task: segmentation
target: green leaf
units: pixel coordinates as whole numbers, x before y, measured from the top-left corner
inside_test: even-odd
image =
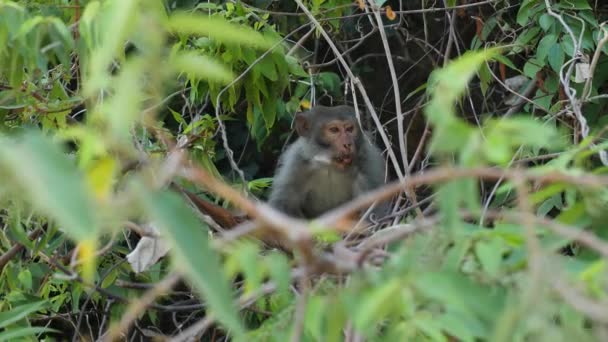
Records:
[[[557,130],[553,126],[547,125],[531,117],[517,116],[508,119],[500,120],[488,120],[487,125],[488,128],[487,135],[500,134],[509,137],[509,144],[513,146],[526,145],[524,146],[554,148],[564,147],[565,141],[559,137]]]
[[[568,37],[563,37],[560,44],[561,45],[561,49],[569,56],[572,56],[572,54],[574,50],[574,46],[572,40]]]
[[[270,130],[273,126],[275,122],[276,118],[277,111],[276,108],[276,100],[272,99],[266,99],[266,101],[264,102],[262,110],[263,110],[263,116],[267,132],[270,132]]]
[[[544,31],[546,32],[550,29],[553,24],[555,20],[554,17],[553,17],[547,13],[544,13],[539,19],[539,24]]]
[[[485,23],[483,26],[482,32],[481,33],[483,41],[485,41],[497,26],[498,25],[498,21],[497,17],[490,17]]]
[[[482,319],[491,321],[495,317],[496,313],[501,311],[505,303],[505,294],[503,290],[486,286],[482,286],[461,274],[444,271],[440,273],[436,272],[423,273],[417,276],[414,283],[417,289],[428,297],[439,302],[446,307],[455,310],[468,313]]]
[[[270,187],[272,183],[273,179],[274,178],[268,177],[263,177],[265,178],[260,178],[252,180],[247,183],[248,189],[253,192],[258,192],[262,191],[262,190]]]
[[[167,107],[175,121],[181,125],[186,126],[188,125],[180,113],[175,111],[172,109],[168,107]],[[183,132],[186,133],[188,132]],[[190,128],[191,130],[191,127]]]
[[[140,60],[131,60],[124,65],[119,75],[115,77],[115,94],[103,105],[112,135],[124,143],[128,143],[133,125],[137,121],[141,114],[141,99],[144,97],[141,86],[141,75],[144,67]]]
[[[99,37],[95,40],[94,53],[91,54],[90,61],[88,67],[90,74],[82,92],[87,96],[94,94],[98,89],[102,89],[106,87],[110,84],[110,78],[108,72],[108,67],[112,62],[114,57],[124,52],[124,46],[125,42],[134,29],[138,12],[137,10],[138,0],[112,0],[104,2],[100,9],[100,13],[93,19],[92,30],[91,34]],[[84,10],[89,17],[97,14],[97,5],[90,12]],[[89,29],[86,24],[80,29]]]
[[[558,44],[554,44],[550,49],[548,53],[548,58],[549,64],[552,68],[555,71],[559,73],[560,70],[564,62],[565,56],[563,49],[562,51],[562,46]]]
[[[327,306],[328,302],[321,297],[317,296],[311,296],[307,301],[306,305],[305,324],[306,329],[307,333],[311,334],[315,341],[319,341],[323,340],[323,332],[322,330],[324,321],[326,320],[325,314],[327,311]]]
[[[96,16],[97,16],[101,6],[99,1],[91,1],[86,6],[79,21],[79,32],[82,39],[86,44],[87,47],[91,49],[95,46],[96,42],[94,30],[94,20]]]
[[[423,83],[415,89],[409,93],[407,95],[403,101],[406,101],[417,94],[421,92],[426,90],[427,86],[427,84],[425,83]]]
[[[77,283],[73,284],[72,283],[72,287],[70,295],[71,295],[71,308],[73,312],[79,312],[81,304],[80,299],[84,291],[84,285]]]
[[[287,258],[283,254],[276,252],[272,253],[266,257],[267,263],[269,270],[270,275],[272,279],[277,285],[277,292],[282,292],[287,291],[291,280],[290,273],[290,269]]]
[[[30,131],[14,140],[0,135],[0,166],[11,175],[14,184],[19,186],[24,196],[30,201],[41,211],[58,222],[63,230],[73,239],[78,241],[89,240],[95,233],[97,227],[94,219],[91,198],[87,195],[84,179],[75,167],[51,140],[34,131]]]
[[[74,46],[74,43],[71,32],[62,21],[58,18],[49,18],[48,23],[49,28],[48,33],[49,39],[53,41],[57,44],[54,48],[47,51],[47,54],[54,54],[59,60],[61,64],[66,65],[70,65],[69,55]],[[46,68],[46,65],[43,66]]]
[[[598,18],[595,17],[593,12],[591,11],[581,11],[577,14],[586,21],[594,28],[598,28],[599,24],[598,22]],[[595,31],[594,29],[593,34],[595,39],[595,34],[600,34],[599,30]]]
[[[446,114],[450,116],[452,106],[456,101],[464,92],[470,79],[476,74],[481,64],[487,61],[497,54],[500,49],[497,48],[480,51],[471,51],[467,52],[457,59],[450,62],[447,66],[432,73],[427,84],[427,91],[433,95],[433,99],[425,112],[433,124],[440,126],[446,123],[454,123],[449,121],[444,121]]]
[[[504,64],[513,70],[515,70],[521,72],[519,68],[516,67],[510,59],[505,56],[501,55],[497,55],[493,57],[495,60]]]
[[[263,272],[262,266],[257,257],[260,253],[259,247],[255,244],[248,242],[244,242],[239,245],[239,247],[235,252],[244,275],[244,281],[245,283],[243,295],[247,296],[260,288],[263,276],[262,272]]]
[[[459,180],[452,180],[452,181],[439,185],[437,192],[438,200],[438,205],[440,209],[442,223],[445,228],[453,231],[460,226],[461,221],[459,213],[459,207],[461,203],[460,188],[460,184]]]
[[[532,7],[534,6],[536,1],[534,0],[524,0],[521,4],[516,18],[517,22],[520,26],[525,26],[527,23],[530,16]]]
[[[28,290],[32,290],[32,275],[29,269],[24,269],[19,272],[18,277],[19,282],[20,282],[24,289]]]
[[[480,87],[483,95],[485,96],[486,93],[490,83],[494,80],[491,74],[491,70],[489,68],[488,64],[483,63],[481,67],[478,73],[478,74],[480,81]]]
[[[173,32],[183,34],[188,34],[207,35],[211,38],[225,44],[239,44],[252,47],[268,49],[272,47],[273,42],[258,32],[248,27],[232,24],[223,18],[197,14],[182,13],[174,13],[169,19],[168,24],[168,29]]]
[[[486,137],[486,143],[483,145],[484,153],[488,161],[501,165],[505,165],[510,161],[511,157],[511,149],[510,149],[508,137],[503,134],[495,134]]]
[[[548,94],[544,91],[541,89],[537,89],[534,96],[533,97],[535,100],[535,105],[545,109],[545,110],[549,110],[551,106],[553,94]]]
[[[471,315],[465,312],[461,312],[448,308],[446,312],[437,317],[437,323],[452,336],[459,338],[460,341],[466,341],[487,340],[489,332],[488,325],[483,324],[483,322]]]
[[[209,11],[216,10],[221,8],[220,5],[212,3],[200,3],[194,8],[197,10],[205,10]]]
[[[547,56],[549,54],[549,50],[554,46],[556,45],[557,41],[557,36],[553,34],[549,34],[542,38],[539,43],[537,49],[536,54],[536,58],[540,61],[544,61],[544,60]]]
[[[535,205],[547,200],[553,197],[561,197],[561,192],[565,191],[566,185],[558,183],[557,184],[553,184],[546,186],[539,190],[531,194],[529,200],[531,204]],[[539,208],[538,215],[542,217],[546,213],[541,213]]]
[[[328,313],[326,321],[325,341],[334,342],[343,341],[343,328],[347,321],[347,313],[342,302],[337,301],[335,297],[330,297],[326,299],[330,302],[325,305],[328,309]]]
[[[305,72],[300,63],[298,59],[292,56],[285,55],[285,58],[289,69],[289,73],[300,77],[308,77],[309,75]]]
[[[187,73],[188,75],[207,80],[225,84],[230,82],[234,78],[234,74],[225,66],[216,60],[207,56],[199,55],[192,52],[179,52],[174,55],[171,60],[171,63],[175,71]]]
[[[518,36],[514,43],[515,47],[513,48],[513,52],[518,53],[523,50],[524,47],[532,40],[537,37],[541,30],[539,27],[533,27],[529,29],[524,31],[523,33]]]
[[[475,214],[481,212],[480,200],[479,196],[480,192],[478,186],[478,181],[473,178],[465,178],[461,180],[461,185],[463,201],[466,207],[471,213]]]
[[[393,278],[392,280],[380,286],[375,287],[371,289],[371,293],[364,294],[362,299],[360,298],[356,310],[352,313],[352,317],[354,326],[363,331],[368,330],[380,321],[381,321],[394,309],[396,305],[400,303],[399,294],[402,285],[397,278]]]
[[[504,242],[499,238],[494,238],[488,241],[480,241],[475,244],[475,251],[478,258],[485,272],[489,274],[493,278],[497,278],[499,274],[504,248]]]
[[[339,93],[340,89],[340,84],[341,82],[339,77],[336,73],[332,72],[322,72],[317,75],[317,81],[320,88],[325,90],[330,93],[334,94]]]
[[[37,26],[41,24],[45,21],[45,17],[37,16],[32,18],[28,19],[21,25],[14,38],[17,39],[23,39],[37,27]]]
[[[558,4],[557,3],[557,7],[564,9],[573,10],[571,9],[579,10],[583,10],[587,9],[588,10],[592,9],[587,0],[560,0]]]
[[[276,68],[272,58],[270,55],[267,55],[259,61],[257,70],[258,69],[261,73],[262,75],[271,81],[276,81],[278,80],[278,76]]]
[[[0,341],[14,341],[18,340],[23,337],[29,337],[34,338],[38,335],[44,333],[56,332],[59,333],[59,331],[51,328],[43,327],[17,327],[19,328],[14,328],[1,332],[0,333]]]
[[[437,320],[429,315],[420,315],[415,317],[413,321],[414,325],[425,334],[429,336],[428,340],[438,342],[443,342],[448,340],[442,328]]]
[[[8,311],[0,312],[0,328],[4,328],[13,323],[25,318],[31,314],[44,308],[48,305],[47,299],[38,301],[20,305]]]
[[[555,74],[550,74],[545,76],[544,85],[545,90],[549,92],[550,93],[555,93],[558,91],[559,85],[559,79],[557,75]]]
[[[444,116],[433,119],[438,121],[436,131],[437,134],[433,136],[429,150],[433,153],[439,152],[443,152],[447,153],[460,151],[465,146],[466,146],[473,135],[475,131],[470,125],[462,121],[453,119],[454,118],[447,116],[451,113],[444,112]],[[436,107],[432,107],[427,110],[432,110]],[[440,110],[437,110],[436,113],[440,113]]]
[[[523,69],[524,73],[527,77],[532,79],[536,79],[536,76],[537,72],[541,70],[544,64],[540,61],[534,58],[530,58],[525,64]]]
[[[563,205],[563,203],[561,193],[551,197],[551,198],[545,201],[538,207],[537,212],[537,216],[542,217],[546,215],[554,208],[562,209]]]
[[[222,270],[218,256],[209,244],[207,226],[196,218],[193,212],[177,194],[168,192],[157,193],[149,192],[143,184],[137,182],[136,187],[146,211],[150,215],[153,222],[162,230],[163,236],[167,238],[172,245],[171,253],[174,257],[174,264],[186,277],[194,287],[203,297],[209,305],[210,312],[233,333],[236,338],[244,334],[244,330],[237,312],[230,289],[230,285]]]

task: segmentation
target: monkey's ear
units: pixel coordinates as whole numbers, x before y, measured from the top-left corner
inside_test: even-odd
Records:
[[[304,137],[308,136],[310,129],[309,112],[301,112],[296,114],[295,121],[295,129],[299,136],[303,136]]]

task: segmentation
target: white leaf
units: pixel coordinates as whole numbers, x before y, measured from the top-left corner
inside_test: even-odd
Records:
[[[151,224],[145,228],[152,231],[154,236],[145,236],[140,239],[135,249],[130,253],[126,257],[134,272],[139,273],[144,271],[157,262],[161,258],[166,255],[169,250],[168,244],[164,242],[161,236],[159,236],[158,230]]]
[[[590,74],[590,67],[589,63],[577,63],[576,65],[575,80],[576,83],[582,83],[589,79],[591,75]]]

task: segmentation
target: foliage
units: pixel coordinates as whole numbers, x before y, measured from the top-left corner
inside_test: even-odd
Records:
[[[354,80],[340,76],[345,67],[319,58],[329,51],[317,27],[292,2],[254,1],[151,1],[121,0],[61,2],[0,1],[0,79],[0,180],[0,301],[0,340],[101,335],[115,330],[174,271],[186,281],[167,293],[156,294],[133,318],[139,326],[128,333],[145,339],[143,330],[169,336],[187,333],[185,327],[218,323],[207,337],[212,340],[218,331],[237,340],[283,341],[297,334],[305,341],[340,341],[344,339],[438,341],[600,340],[606,333],[606,212],[608,195],[603,161],[606,97],[608,34],[601,9],[585,0],[549,1],[525,0],[514,9],[508,1],[499,1],[473,15],[458,13],[470,8],[410,13],[425,18],[410,25],[434,25],[427,16],[453,24],[447,13],[472,22],[473,35],[458,37],[453,44],[470,43],[468,48],[443,66],[416,64],[424,84],[399,80],[404,102],[422,110],[432,132],[424,157],[412,158],[411,179],[433,178],[417,193],[420,204],[431,203],[422,217],[414,213],[415,202],[399,201],[392,216],[398,223],[373,232],[361,240],[333,243],[335,250],[299,246],[292,255],[263,248],[257,241],[245,238],[232,241],[230,233],[217,228],[173,190],[181,188],[228,208],[259,209],[258,216],[269,214],[238,194],[264,197],[272,176],[260,155],[275,157],[288,138],[280,133],[289,127],[293,114],[317,102],[365,101],[349,94]],[[390,84],[391,77],[377,72],[369,56],[344,47],[363,41],[363,50],[376,48],[364,35],[379,28],[363,20],[380,11],[390,43],[398,42],[409,19],[395,1],[312,0],[303,2],[324,30],[330,31],[354,73],[365,81]],[[169,245],[170,255],[137,274],[125,260],[143,236],[160,241]],[[350,265],[347,273],[331,276],[307,266],[311,256],[330,256],[333,263]],[[386,112],[379,117],[389,133],[399,118],[384,106],[384,99],[367,86],[372,98]],[[411,33],[426,55],[440,51],[428,42],[434,38],[427,29]],[[379,43],[382,59],[386,63],[385,46]],[[181,326],[171,327],[164,322],[179,320]],[[332,228],[313,226],[324,235]],[[374,122],[362,112],[362,124]],[[88,316],[104,319],[83,324]],[[438,171],[426,169],[430,160]],[[382,249],[372,246],[383,238]],[[247,147],[250,136],[256,149]]]

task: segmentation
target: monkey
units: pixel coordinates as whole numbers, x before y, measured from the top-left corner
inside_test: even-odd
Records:
[[[269,204],[276,209],[294,217],[305,219],[312,219],[346,202],[367,191],[375,189],[385,183],[385,163],[380,150],[367,139],[356,118],[354,108],[346,105],[329,107],[319,105],[306,112],[297,113],[295,119],[295,129],[299,137],[280,155],[269,198]],[[377,209],[384,211],[386,207],[379,205]]]

